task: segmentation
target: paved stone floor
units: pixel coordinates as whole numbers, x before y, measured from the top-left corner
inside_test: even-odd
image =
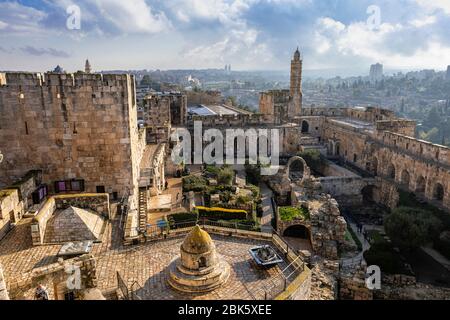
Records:
[[[142,288],[136,289],[135,293],[145,299],[254,299],[253,295],[261,294],[261,288],[266,287],[271,288],[275,284],[279,285],[279,274],[284,265],[267,270],[261,270],[254,265],[247,250],[256,245],[264,244],[264,241],[212,235],[219,253],[230,263],[231,269],[230,278],[224,287],[208,294],[193,296],[186,296],[171,289],[166,282],[167,268],[171,260],[177,256],[183,237],[133,246],[122,246],[120,231],[117,226],[117,220],[112,223],[108,223],[107,229],[103,235],[103,242],[94,245],[93,253],[97,258],[97,272],[100,290],[111,289],[117,286],[116,272],[117,270],[130,287],[136,280]],[[0,243],[0,261],[3,265],[6,280],[11,279],[34,268],[47,265],[57,261],[56,255],[62,245],[48,245],[33,247],[31,243],[30,228],[30,219],[23,219]]]

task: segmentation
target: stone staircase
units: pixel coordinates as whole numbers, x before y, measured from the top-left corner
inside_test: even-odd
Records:
[[[147,221],[147,189],[145,188],[139,188],[139,206],[138,211],[139,225],[139,229],[142,234],[146,231]]]

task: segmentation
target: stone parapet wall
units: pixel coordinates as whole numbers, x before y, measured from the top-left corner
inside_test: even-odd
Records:
[[[21,218],[24,213],[24,208],[23,201],[20,200],[19,193],[19,189],[2,189],[0,192],[0,239],[2,239],[11,228],[11,224],[17,222]]]
[[[3,269],[0,263],[0,300],[9,300],[9,296],[5,279],[3,273]]]
[[[110,211],[109,194],[70,194],[68,195],[61,195],[49,197],[32,221],[31,226],[31,233],[33,245],[40,245],[44,243],[44,239],[47,223],[57,209],[65,209],[71,206],[77,207],[83,209],[89,209],[94,211],[107,218],[110,218]]]
[[[77,297],[82,294],[82,291],[87,289],[96,288],[98,283],[95,258],[92,255],[89,254],[67,260],[63,260],[43,267],[36,268],[15,278],[11,279],[8,284],[8,289],[11,299],[20,300],[33,299],[34,288],[41,284],[46,284],[49,291],[49,296],[50,300],[64,300],[64,294],[69,291],[74,291]],[[68,277],[74,277],[75,273],[66,272],[69,270],[79,269],[80,273],[80,288],[68,289],[67,283],[74,284],[73,280]]]

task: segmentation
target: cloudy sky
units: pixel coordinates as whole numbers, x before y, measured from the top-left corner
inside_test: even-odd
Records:
[[[89,58],[94,70],[131,69],[219,68],[231,63],[234,70],[288,70],[290,57],[298,44],[303,54],[305,69],[337,69],[366,70],[371,63],[379,62],[392,69],[407,68],[411,69],[432,68],[443,70],[450,62],[450,0],[125,0],[0,0],[0,70],[17,70],[46,71],[58,64],[70,72],[82,69],[85,58]],[[76,8],[72,5],[77,5],[80,10],[79,19]]]

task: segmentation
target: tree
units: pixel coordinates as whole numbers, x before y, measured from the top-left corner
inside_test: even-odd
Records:
[[[394,243],[400,247],[409,250],[415,249],[433,240],[433,236],[438,235],[442,227],[441,222],[430,212],[425,210],[408,207],[400,207],[396,209],[386,218],[384,226],[387,234]]]

